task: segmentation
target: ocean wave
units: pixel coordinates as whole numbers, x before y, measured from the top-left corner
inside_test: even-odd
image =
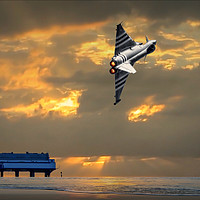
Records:
[[[128,178],[116,178],[112,177],[106,178],[75,178],[69,177],[71,178],[1,178],[0,189],[12,189],[35,190],[45,190],[62,191],[74,193],[97,194],[109,194],[132,195],[170,196],[200,196],[200,179],[176,178]]]

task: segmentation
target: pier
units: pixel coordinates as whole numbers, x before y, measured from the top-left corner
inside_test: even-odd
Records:
[[[22,153],[16,153],[10,152],[12,153],[0,153],[0,176],[3,177],[5,171],[14,171],[15,173],[15,177],[19,177],[19,172],[21,171],[25,172],[26,171],[30,172],[30,177],[35,177],[35,173],[44,173],[45,178],[46,177],[50,177],[51,172],[55,170],[56,168],[56,164],[54,159],[50,159],[48,153],[28,153],[30,152]]]

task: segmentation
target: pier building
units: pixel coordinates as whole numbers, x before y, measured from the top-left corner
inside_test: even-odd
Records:
[[[30,172],[30,177],[34,177],[35,175],[35,173],[44,173],[45,175],[45,177],[50,177],[51,172],[55,170],[56,168],[56,164],[54,159],[50,159],[48,153],[28,153],[30,152],[22,153],[16,153],[10,152],[12,153],[0,153],[0,174],[2,178],[3,176],[5,171],[14,171],[15,173],[15,177],[19,177],[19,172],[22,171],[26,171]]]

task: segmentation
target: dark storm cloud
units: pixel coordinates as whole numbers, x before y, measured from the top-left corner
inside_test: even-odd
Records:
[[[41,28],[43,29],[52,25],[81,24],[102,21],[107,19],[121,14],[128,15],[130,14],[131,10],[133,10],[133,15],[145,16],[151,20],[158,20],[158,22],[155,22],[154,26],[162,26],[159,21],[160,19],[165,21],[165,25],[171,25],[179,23],[187,19],[200,19],[199,9],[200,3],[197,1],[115,1],[94,1],[96,2],[88,1],[29,1],[5,2],[5,1],[0,3],[0,26],[3,27],[0,32],[1,35],[9,35],[21,33],[36,28]]]
[[[158,33],[159,30],[164,28],[169,32],[173,32],[174,28],[180,25],[188,20],[198,20],[200,19],[200,15],[198,7],[200,6],[200,2],[198,1],[141,1],[143,2],[136,1],[138,2],[133,2],[132,5],[133,6],[137,16],[141,16],[145,17],[149,20],[150,24],[147,31],[146,30],[146,34],[150,33],[153,37],[154,39],[154,33]],[[170,48],[169,44],[164,45],[164,44],[165,39],[161,44],[164,49]],[[175,42],[179,45],[183,44],[183,42]]]
[[[35,91],[36,90],[24,89],[13,89],[15,90],[11,90],[3,91],[5,90],[0,90],[0,97],[2,94],[3,98],[1,99],[0,100],[0,109],[5,108],[13,107],[19,105],[23,104],[24,105],[28,105],[32,103],[33,103],[33,96],[35,100],[36,99],[40,99],[44,95],[43,91],[39,90]]]
[[[156,37],[156,40],[160,42],[158,44],[161,49],[161,50],[165,51],[166,50],[181,49],[182,47],[182,49],[188,44],[192,42],[190,40],[182,41],[177,41],[172,39],[170,40],[160,36],[157,35],[153,37]]]
[[[107,110],[101,110],[101,114],[95,113],[85,114],[80,118],[69,120],[55,120],[43,119],[43,120],[35,118],[29,119],[23,119],[12,122],[8,122],[7,120],[1,119],[1,128],[2,132],[1,139],[1,148],[5,151],[25,151],[26,147],[30,151],[47,151],[56,156],[82,156],[105,155],[119,155],[142,156],[186,156],[199,157],[199,133],[198,135],[199,125],[198,116],[191,116],[187,119],[182,111],[182,115],[159,114],[154,117],[145,123],[131,123],[127,121],[126,116],[120,107],[115,108],[110,106]],[[9,146],[6,144],[9,140]],[[87,100],[91,101],[95,98]],[[188,106],[186,103],[184,106]]]
[[[181,70],[165,71],[158,67],[153,69],[149,69],[144,66],[136,64],[137,73],[134,76],[130,75],[122,95],[122,102],[116,106],[113,105],[114,97],[114,92],[113,81],[111,75],[100,72],[86,73],[80,72],[69,78],[63,78],[61,85],[74,83],[74,87],[80,87],[80,85],[87,89],[80,98],[80,104],[79,113],[82,118],[66,121],[64,124],[58,121],[51,123],[49,128],[52,132],[56,130],[55,126],[59,126],[59,133],[55,136],[50,133],[51,137],[55,137],[55,139],[59,145],[59,149],[55,149],[56,154],[65,156],[104,155],[119,155],[142,156],[187,156],[198,157],[200,149],[198,143],[200,136],[198,133],[199,127],[198,117],[200,104],[199,103],[198,87],[199,83],[199,68],[192,70]],[[165,104],[166,108],[161,112],[156,114],[146,122],[132,123],[127,120],[127,112],[132,108],[143,104],[146,97],[151,95],[155,95],[154,104]],[[177,96],[182,97],[177,101],[170,101]],[[58,83],[59,81],[52,79],[50,81]],[[46,146],[50,150],[50,143]],[[75,144],[76,148],[71,144]]]
[[[73,46],[79,45],[85,42],[95,41],[97,39],[97,35],[96,31],[92,30],[91,30],[80,33],[68,33],[66,37],[66,35],[58,35],[60,36],[54,35],[56,36],[51,37],[51,40],[54,45],[50,48],[48,49],[47,53],[51,53],[54,55],[57,53],[61,53],[66,50],[69,51],[71,50],[69,49]]]
[[[141,16],[145,16],[149,19],[152,20],[157,19],[159,22],[159,20],[163,20],[165,21],[165,25],[168,24],[169,26],[175,24],[180,23],[188,19],[200,19],[200,15],[199,10],[200,2],[198,1],[136,1],[132,3],[133,8],[139,12],[137,13],[143,15]]]
[[[148,96],[156,95],[161,104],[167,98],[174,96],[186,96],[195,95],[198,89],[197,85],[199,84],[198,77],[199,71],[199,67],[193,70],[185,70],[179,69],[171,71],[163,70],[162,67],[152,68],[148,69],[149,65],[141,65],[136,64],[135,66],[137,73],[133,75],[129,75],[126,85],[122,94],[123,101],[129,101],[134,100],[132,106],[135,106],[141,103],[141,100]],[[89,104],[98,100],[96,99],[103,99],[99,103],[95,103],[98,108],[100,103],[101,104],[107,107],[108,103],[107,101],[114,97],[114,90],[113,77],[107,73],[107,69],[103,70],[90,72],[79,71],[69,78],[65,77],[53,77],[46,78],[46,81],[52,84],[57,86],[68,85],[73,85],[73,89],[78,88],[86,88],[87,90],[81,98],[80,113],[83,109],[86,111],[84,108],[87,103]],[[127,111],[128,106],[123,108]],[[124,102],[120,103],[126,106]]]
[[[164,173],[165,175],[166,176],[177,176],[175,177],[182,176],[194,176],[199,176],[199,172],[196,170],[199,166],[200,165],[200,161],[192,158],[177,159],[171,158],[161,159],[159,158],[154,160],[144,161],[140,160],[137,158],[124,157],[124,162],[119,163],[118,167],[113,167],[117,164],[113,163],[110,163],[106,165],[102,172],[105,176],[111,174],[114,176],[118,176],[119,172],[123,172],[123,176],[149,176],[149,174],[152,174],[152,176],[163,176]]]
[[[109,78],[112,78],[108,72],[107,74],[107,68],[104,72],[104,70],[100,70],[93,72],[88,72],[86,73],[82,70],[77,72],[72,76],[70,78],[64,77],[48,77],[44,80],[48,83],[53,84],[53,85],[58,87],[67,86],[73,89],[86,89],[86,90],[82,95],[80,99],[80,103],[84,105],[80,107],[79,111],[80,113],[85,112],[92,112],[99,111],[102,109],[107,107],[108,103],[112,103],[112,98],[109,98],[109,95],[113,88],[113,80]],[[114,91],[113,92],[110,96],[113,97]],[[90,99],[89,101],[87,100]]]
[[[95,64],[91,62],[92,61],[88,59],[84,59],[84,61],[80,63],[79,64],[76,60],[77,58],[75,54],[75,51],[79,51],[80,45],[82,43],[95,41],[97,38],[97,33],[93,32],[94,31],[89,32],[85,31],[84,33],[70,33],[66,35],[62,36],[53,36],[50,41],[54,44],[50,47],[46,49],[48,50],[46,51],[49,56],[55,56],[58,58],[57,65],[59,67],[53,68],[51,69],[54,76],[48,78],[52,81],[55,79],[58,81],[58,85],[62,82],[64,82],[64,80],[60,75],[59,70],[61,70],[66,73],[61,73],[69,75],[69,73],[73,73],[72,74],[81,69],[89,70],[96,69],[96,68]],[[59,77],[53,77],[58,74]],[[56,83],[56,81],[53,82]]]
[[[0,20],[0,26],[5,28],[1,29],[1,35],[4,35],[20,33],[36,28],[45,28],[52,25],[80,24],[96,22],[105,20],[114,15],[122,13],[130,14],[131,8],[127,6],[127,2],[119,2],[113,6],[113,2],[109,1],[98,1],[94,2],[90,1],[21,1],[15,2],[1,2],[0,11],[1,15]]]

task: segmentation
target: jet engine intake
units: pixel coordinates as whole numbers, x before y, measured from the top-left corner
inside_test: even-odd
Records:
[[[153,52],[154,50],[155,52],[155,44],[154,46],[153,44],[149,46],[147,50],[147,52],[148,54]]]

